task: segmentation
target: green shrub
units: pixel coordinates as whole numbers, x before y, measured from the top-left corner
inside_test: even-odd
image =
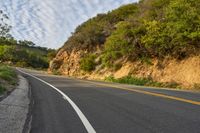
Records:
[[[180,85],[174,82],[170,83],[161,83],[148,78],[140,78],[132,76],[127,76],[117,79],[116,79],[112,76],[108,76],[110,77],[106,77],[105,80],[105,81],[112,82],[127,84],[131,84],[136,85],[145,86],[160,87],[176,88]]]
[[[122,66],[122,64],[118,63],[113,65],[113,70],[115,71],[119,70]]]
[[[140,57],[139,58],[139,59],[141,62],[146,64],[147,65],[153,65],[151,58],[144,56]]]
[[[123,56],[125,56],[130,55],[131,51],[132,53],[134,49],[134,47],[135,46],[131,45],[132,41],[131,39],[128,39],[131,34],[130,27],[130,23],[124,22],[122,22],[117,24],[117,29],[112,33],[110,37],[108,37],[105,43],[105,52],[104,54],[106,58],[105,60],[108,61],[112,61],[117,59]]]
[[[138,85],[145,85],[150,82],[151,82],[149,79],[145,78],[139,78],[131,76],[128,76],[118,79],[118,82],[121,83],[131,84]]]
[[[120,83],[131,84],[138,85],[142,85],[142,86],[147,84],[151,82],[152,82],[152,81],[146,78],[139,78],[131,76],[127,76],[117,79],[113,78],[115,77],[109,76],[111,77],[107,77],[106,76],[105,81],[115,82]]]
[[[114,67],[114,66],[113,62],[121,57],[121,53],[117,51],[110,51],[105,53],[104,53],[102,57],[101,58],[102,63],[105,67],[110,68]]]
[[[15,71],[11,68],[6,66],[0,66],[0,78],[10,83],[11,84],[16,84],[16,79],[17,75]]]
[[[90,54],[90,55],[87,56],[81,59],[80,63],[80,67],[82,71],[83,70],[87,72],[90,72],[94,70],[96,65],[95,60],[95,55]]]
[[[52,73],[54,75],[61,75],[61,72],[57,70],[53,70]]]
[[[23,61],[20,61],[16,63],[16,66],[19,67],[27,67],[28,66],[27,62]]]
[[[0,94],[2,94],[6,89],[1,85],[0,86]]]
[[[110,82],[117,82],[117,80],[112,76],[108,76],[107,78],[106,76],[104,80]]]

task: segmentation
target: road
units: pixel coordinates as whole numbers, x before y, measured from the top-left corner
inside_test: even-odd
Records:
[[[61,76],[55,76],[49,75],[39,72],[21,69],[20,72],[25,78],[27,78],[30,84],[33,104],[30,111],[32,119],[30,133],[86,133],[88,132],[93,133],[97,132],[98,133],[200,133],[200,93],[163,89],[140,87],[128,85],[124,85],[94,81],[78,80]]]

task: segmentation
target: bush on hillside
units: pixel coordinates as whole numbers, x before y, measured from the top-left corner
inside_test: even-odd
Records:
[[[88,72],[90,72],[95,69],[96,64],[95,61],[95,55],[91,55],[91,54],[81,59],[80,64],[80,68],[85,71]]]

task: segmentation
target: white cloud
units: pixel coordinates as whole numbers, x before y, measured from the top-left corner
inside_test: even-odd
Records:
[[[13,36],[19,39],[25,39],[30,40],[41,46],[44,46],[54,48],[60,48],[63,44],[78,25],[90,18],[94,16],[98,13],[106,12],[113,9],[118,7],[123,4],[131,3],[138,0],[1,0],[0,8],[6,12],[10,18],[11,23],[13,27],[12,32]]]

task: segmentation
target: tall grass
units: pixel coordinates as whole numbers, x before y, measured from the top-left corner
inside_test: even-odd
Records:
[[[5,90],[5,86],[4,88],[1,84],[0,87],[0,94],[2,94]]]
[[[17,81],[16,78],[17,80],[17,75],[15,71],[11,68],[7,66],[3,65],[0,65],[0,93],[3,93],[6,89],[6,84],[15,85],[16,85]]]
[[[155,81],[151,80],[153,79],[144,78],[140,78],[132,76],[127,76],[117,79],[113,78],[115,77],[110,76],[108,77],[107,78],[106,76],[105,81],[112,82],[120,83],[125,84],[130,84],[142,86],[147,86],[158,87],[162,87],[177,88],[179,85],[178,84],[173,82],[174,83],[162,83]]]

